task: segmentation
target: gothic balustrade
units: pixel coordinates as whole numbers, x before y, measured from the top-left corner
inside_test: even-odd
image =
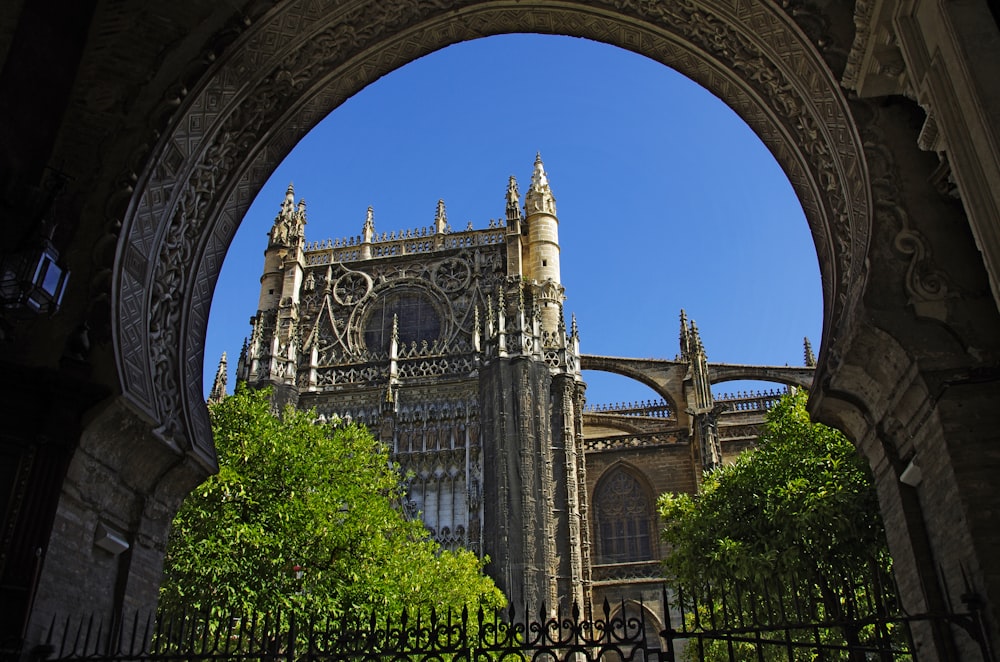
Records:
[[[437,234],[432,228],[421,228],[381,234],[374,237],[370,243],[370,256],[374,258],[425,253],[441,250],[496,245],[506,241],[505,230],[499,223],[491,221],[490,230],[472,230],[456,233]],[[315,266],[334,263],[354,262],[362,259],[361,248],[363,242],[360,236],[340,239],[311,242],[304,247],[306,266]]]
[[[771,390],[767,391],[726,393],[714,397],[715,403],[725,405],[725,411],[732,412],[757,412],[764,413],[774,406],[785,394],[785,390]]]
[[[599,404],[589,404],[584,408],[585,413],[604,414],[611,414],[633,416],[643,416],[661,418],[672,418],[673,414],[666,400],[659,400],[652,400]]]

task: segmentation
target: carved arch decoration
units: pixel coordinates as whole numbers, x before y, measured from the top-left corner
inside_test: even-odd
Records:
[[[230,44],[184,97],[163,129],[132,190],[116,250],[112,292],[115,356],[123,393],[133,406],[158,423],[157,433],[165,441],[211,462],[214,455],[201,389],[202,353],[212,292],[228,245],[253,197],[279,162],[316,123],[365,85],[427,53],[464,40],[504,33],[555,33],[587,38],[632,50],[680,71],[721,98],[749,124],[774,154],[795,189],[810,224],[819,259],[824,295],[824,352],[838,343],[847,312],[859,301],[866,274],[864,263],[870,229],[870,195],[862,147],[842,93],[823,59],[792,19],[776,3],[727,0],[682,0],[658,3],[617,0],[569,0],[556,5],[540,0],[525,0],[514,5],[502,0],[357,0],[353,2],[290,0],[277,3]]]

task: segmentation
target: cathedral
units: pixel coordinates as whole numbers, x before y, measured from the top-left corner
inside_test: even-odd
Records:
[[[601,357],[582,357],[576,321],[565,316],[556,202],[539,154],[523,204],[514,176],[508,180],[505,217],[481,229],[452,230],[440,200],[432,226],[401,232],[377,232],[371,207],[359,236],[333,241],[306,241],[306,208],[290,185],[268,237],[257,313],[239,359],[237,378],[252,386],[272,386],[276,403],[316,410],[322,419],[337,417],[364,423],[388,446],[408,479],[407,511],[421,518],[443,548],[465,547],[491,559],[486,569],[514,604],[549,605],[586,604],[609,593],[634,595],[639,584],[659,581],[655,498],[661,491],[695,491],[701,472],[751,444],[764,411],[777,392],[718,403],[712,397],[709,366],[696,326],[682,315],[679,356],[652,369],[666,375],[660,401],[586,408],[583,362],[599,363]],[[224,395],[222,365],[211,397]]]

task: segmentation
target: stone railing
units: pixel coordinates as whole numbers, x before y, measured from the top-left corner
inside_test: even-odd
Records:
[[[755,440],[759,437],[763,421],[730,425],[722,424],[718,425],[718,434],[721,442],[725,442],[732,441]]]
[[[725,393],[714,397],[715,403],[725,405],[725,412],[755,412],[764,413],[774,406],[787,391],[781,390],[770,390],[768,391]]]
[[[479,230],[468,230],[456,233],[436,233],[433,228],[421,228],[378,235],[368,244],[371,258],[427,253],[432,251],[493,245],[505,242],[506,231],[499,221],[491,221],[489,229]],[[307,243],[304,250],[306,265],[310,266],[357,261],[362,258],[362,247],[366,245],[359,236],[340,239]]]
[[[587,404],[584,410],[587,413],[653,417],[660,418],[671,418],[673,415],[668,403],[662,400],[651,400],[602,404]]]

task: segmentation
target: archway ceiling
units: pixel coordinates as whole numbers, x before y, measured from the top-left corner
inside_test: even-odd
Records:
[[[116,356],[124,395],[137,407],[158,422],[164,439],[210,459],[214,452],[201,394],[202,351],[212,291],[228,246],[247,207],[272,170],[316,123],[365,85],[423,55],[454,43],[490,35],[519,32],[562,34],[587,38],[632,50],[671,67],[697,81],[732,107],[770,148],[796,190],[812,230],[821,268],[824,296],[824,350],[837,343],[848,312],[860,299],[869,232],[870,194],[861,144],[836,80],[814,47],[784,11],[768,1],[711,0],[659,2],[590,0],[558,2],[362,0],[351,2],[293,0],[279,3],[229,45],[181,103],[139,177],[124,221],[115,261],[113,293]],[[510,97],[512,113],[530,106],[530,84]],[[545,85],[543,69],[531,84]]]

